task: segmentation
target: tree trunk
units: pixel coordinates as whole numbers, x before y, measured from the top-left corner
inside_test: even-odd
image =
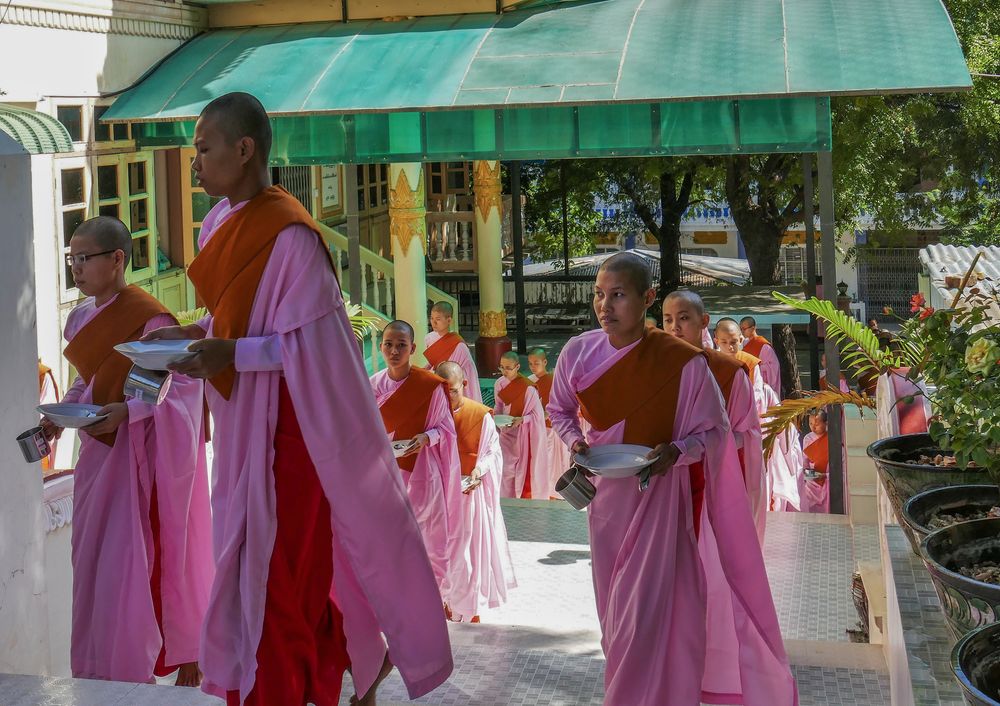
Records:
[[[765,204],[766,200],[759,192],[754,200],[751,191],[750,157],[741,155],[727,158],[725,191],[735,223],[742,239],[750,268],[751,283],[756,286],[780,285],[781,281],[780,250],[784,229],[780,214],[769,213]],[[799,396],[802,391],[796,354],[796,342],[789,324],[777,324],[772,327],[772,342],[781,368],[782,390],[775,391],[783,399]]]
[[[660,267],[660,280],[656,300],[661,301],[680,286],[681,282],[680,251],[680,217],[674,214],[664,214],[659,231]]]

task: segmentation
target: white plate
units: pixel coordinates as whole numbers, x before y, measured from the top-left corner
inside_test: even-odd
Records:
[[[74,403],[62,403],[60,404],[47,404],[38,406],[37,411],[59,427],[66,428],[82,428],[106,419],[107,415],[96,416],[96,414],[102,407],[98,405],[94,405]]]
[[[391,443],[395,459],[396,458],[400,458],[413,446],[413,439],[407,439],[405,440],[393,440]]]
[[[591,447],[587,454],[575,454],[574,462],[600,476],[611,478],[625,478],[634,476],[656,459],[646,459],[646,455],[653,449],[646,446],[626,444],[614,444],[610,445]]]
[[[515,420],[520,418],[515,416],[499,414],[494,416],[494,421],[497,427],[504,428],[512,426]]]
[[[148,370],[166,370],[168,366],[188,359],[196,354],[187,350],[188,346],[194,343],[194,340],[159,340],[147,342],[140,342],[136,341],[117,345],[114,349],[124,355],[137,365]]]

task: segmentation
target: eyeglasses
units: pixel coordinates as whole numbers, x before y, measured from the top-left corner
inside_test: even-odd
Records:
[[[68,267],[72,267],[77,265],[81,266],[85,264],[89,259],[105,255],[112,254],[118,250],[116,249],[97,253],[87,254],[83,253],[74,255],[69,253],[65,257],[65,262]]]

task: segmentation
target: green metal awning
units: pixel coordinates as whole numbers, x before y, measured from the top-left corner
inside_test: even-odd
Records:
[[[8,105],[0,104],[0,131],[7,133],[31,154],[47,154],[73,151],[72,140],[65,127],[52,116],[31,110]]]
[[[514,158],[830,150],[829,95],[969,89],[972,83],[956,36],[940,0],[577,0],[492,15],[425,17],[402,22],[315,23],[212,31],[195,38],[115,102],[104,120],[155,123],[138,131],[146,144],[172,144],[190,140],[193,120],[212,97],[241,89],[257,95],[275,120],[275,161],[286,162],[425,160],[487,157]]]

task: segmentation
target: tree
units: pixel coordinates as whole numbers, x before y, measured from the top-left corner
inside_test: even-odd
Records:
[[[761,156],[731,155],[723,158],[725,166],[723,189],[735,223],[742,239],[750,268],[752,285],[777,285],[781,283],[780,257],[781,242],[788,227],[803,220],[804,192],[801,179],[800,156],[793,154],[773,154]],[[780,362],[783,390],[776,391],[783,399],[801,391],[795,341],[790,324],[774,325],[772,342]]]
[[[689,207],[704,200],[705,194],[702,184],[707,180],[712,163],[704,158],[688,157],[684,158],[638,158],[599,160],[595,165],[604,186],[603,196],[607,202],[625,206],[614,219],[614,228],[619,231],[642,230],[649,232],[658,242],[660,254],[660,280],[656,300],[661,301],[681,284],[680,249],[681,221]]]
[[[522,182],[525,198],[524,221],[526,236],[526,248],[535,259],[562,259],[564,250],[563,233],[563,204],[565,203],[565,218],[570,258],[593,253],[594,236],[600,229],[602,218],[595,208],[594,195],[599,186],[597,177],[588,160],[560,160],[541,162],[528,162],[523,164]]]

